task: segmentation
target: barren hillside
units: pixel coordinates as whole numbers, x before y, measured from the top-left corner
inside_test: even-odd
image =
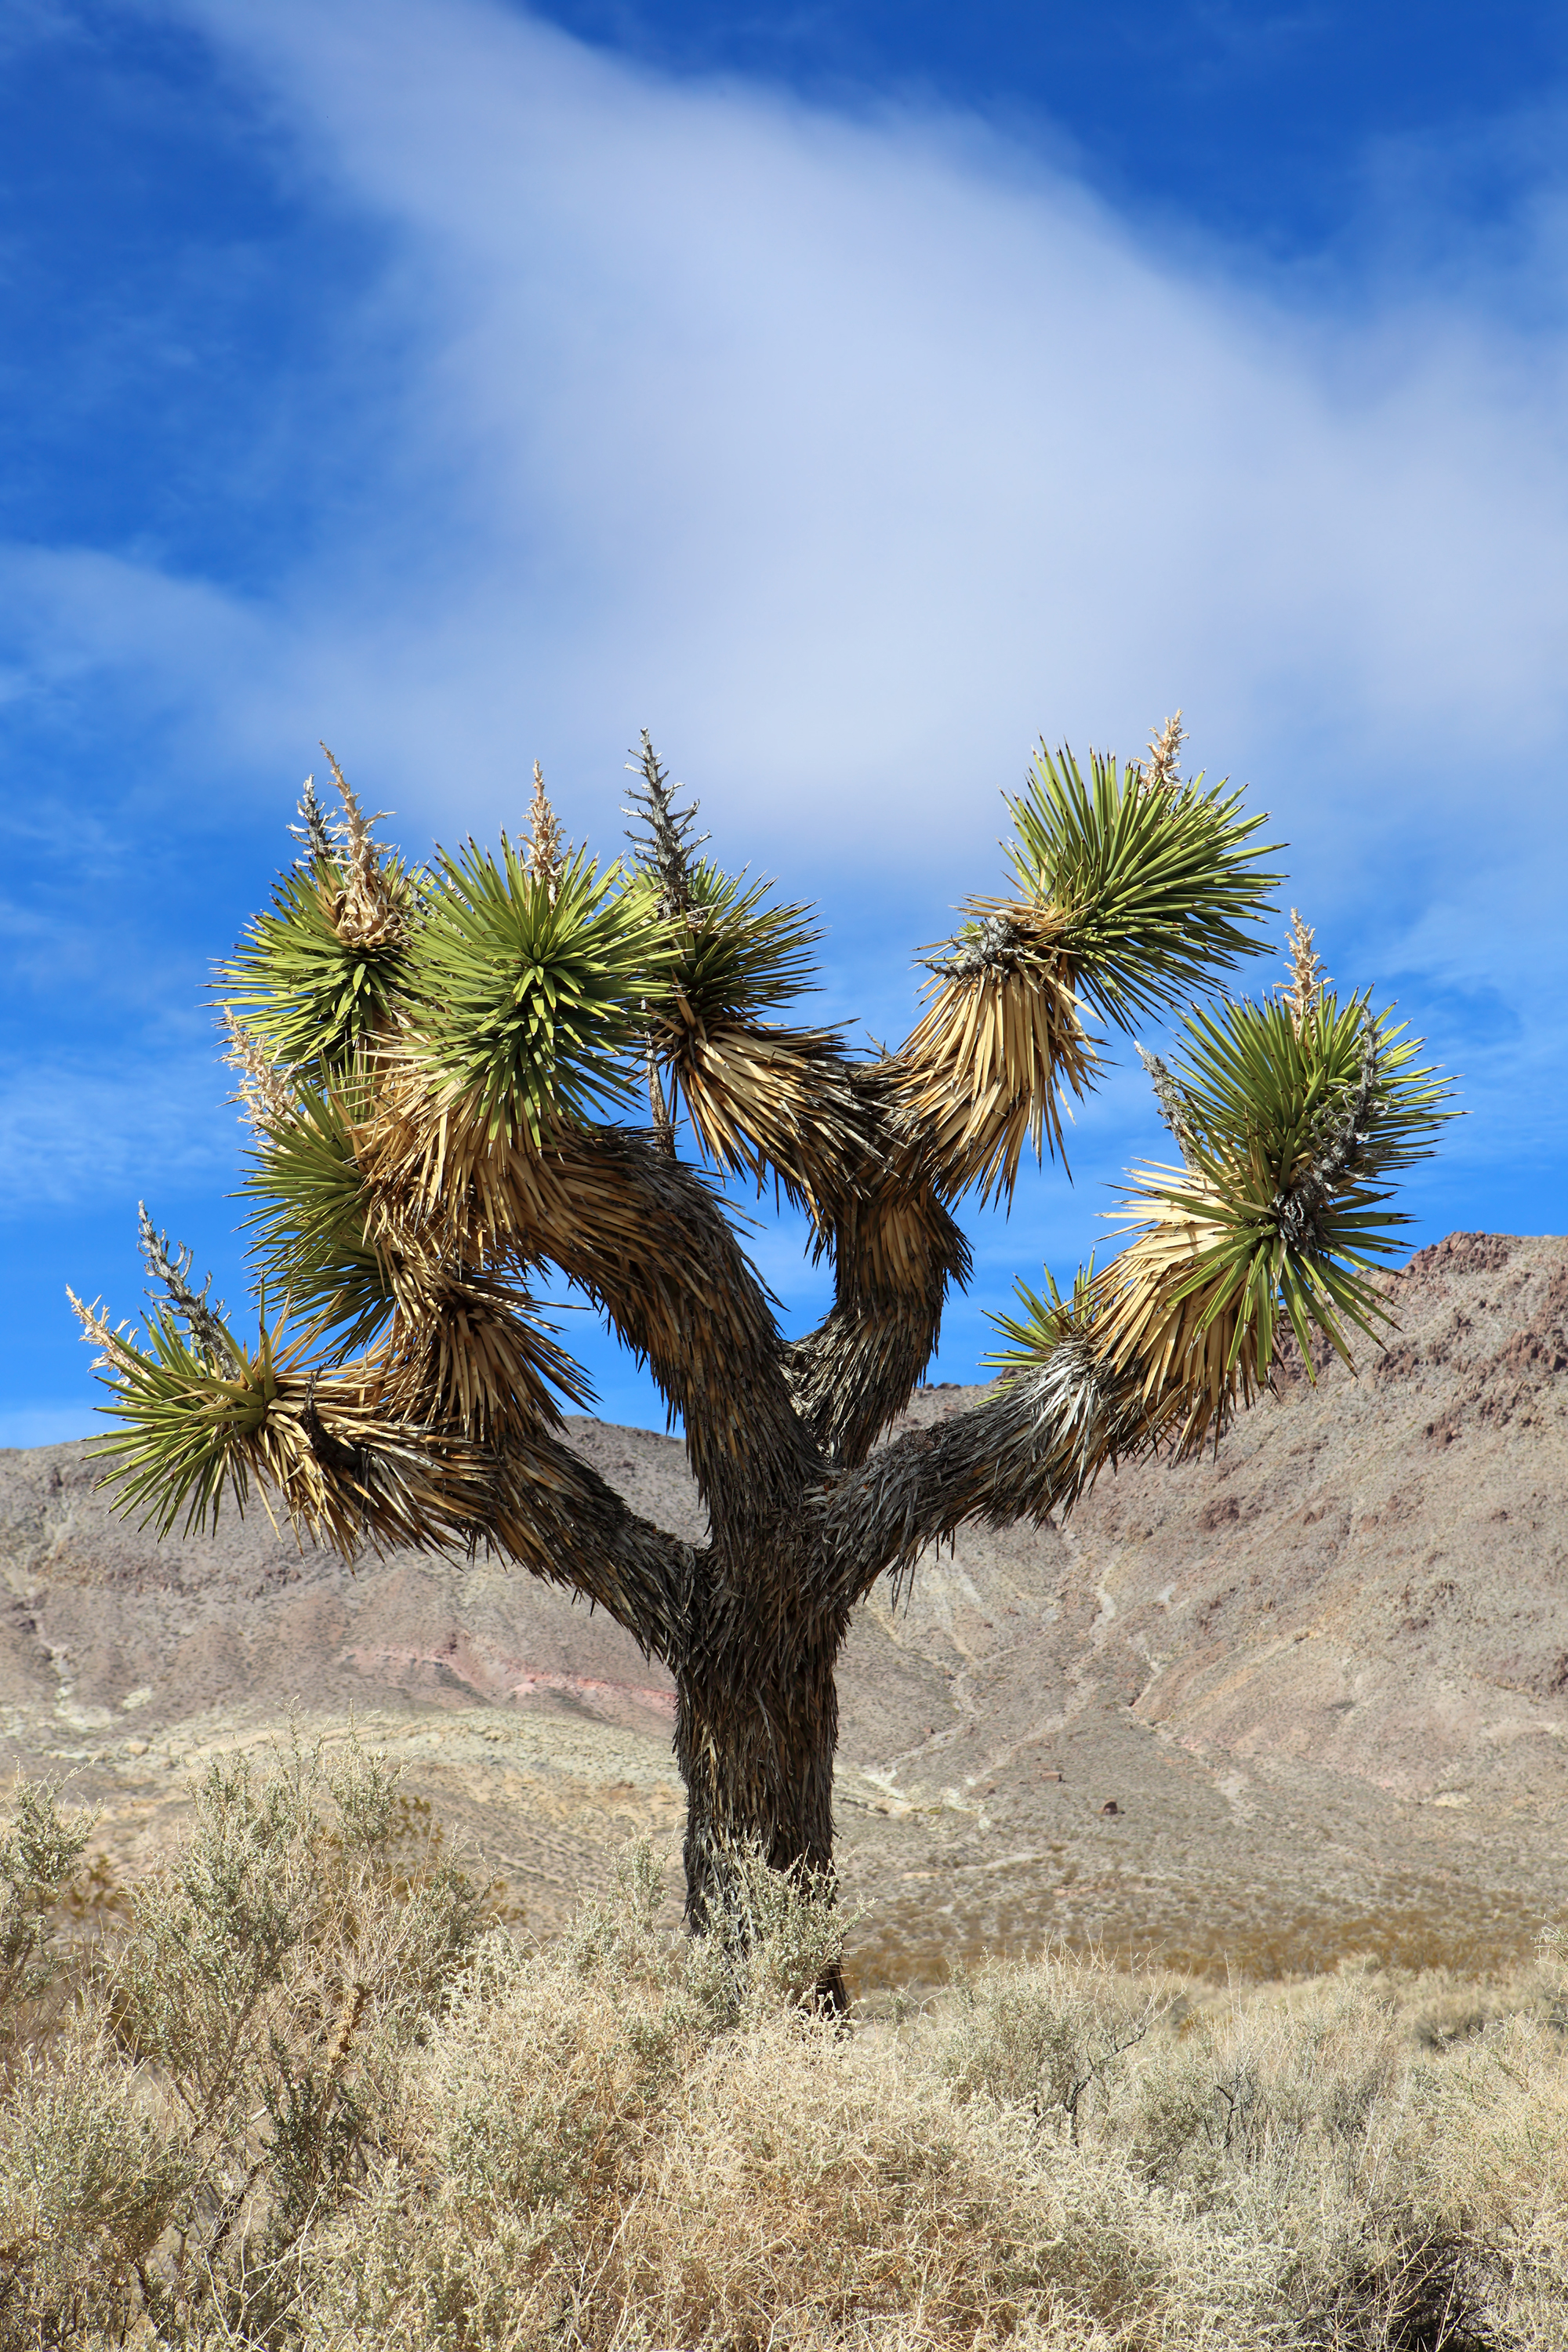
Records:
[[[1025,1945],[1050,1929],[1197,1963],[1295,1969],[1362,1949],[1480,1966],[1526,1947],[1540,1919],[1568,1909],[1568,1242],[1457,1234],[1418,1255],[1394,1285],[1401,1331],[1355,1381],[1333,1365],[1313,1389],[1299,1368],[1201,1464],[1134,1464],[1104,1482],[1065,1528],[965,1533],[953,1554],[924,1562],[907,1612],[876,1600],[861,1613],[843,1664],[839,1805],[846,1880],[873,1908],[857,1940],[861,1980],[936,1974],[948,1952]],[[545,1928],[635,1827],[678,1844],[681,1795],[669,1754],[670,1685],[613,1623],[502,1568],[399,1556],[350,1571],[249,1517],[208,1540],[158,1546],[109,1517],[79,1445],[0,1454],[0,1733],[7,1765],[67,1771],[105,1811],[99,1841],[130,1871],[159,1843],[205,1751],[271,1736],[295,1709],[305,1731],[338,1734],[350,1714],[408,1763],[411,1784],[467,1830]],[[701,1529],[679,1446],[656,1434],[579,1420],[574,1440],[640,1508],[694,1536]],[[973,1391],[934,1388],[915,1400],[916,1423],[963,1408]]]

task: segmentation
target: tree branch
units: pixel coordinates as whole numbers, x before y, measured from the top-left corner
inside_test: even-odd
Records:
[[[858,1463],[907,1402],[934,1349],[948,1284],[967,1279],[971,1257],[966,1241],[940,1199],[924,1164],[924,1138],[904,1109],[891,1063],[852,1063],[829,1033],[731,1026],[689,1039],[679,1066],[697,1132],[711,1157],[763,1182],[770,1174],[815,1218],[817,1255],[828,1255],[836,1269],[836,1303],[819,1328],[788,1351],[790,1386],[820,1448],[833,1465]]]
[[[906,1404],[935,1349],[948,1286],[968,1283],[970,1248],[924,1168],[921,1138],[911,1135],[881,1065],[850,1074],[861,1113],[862,1152],[849,1181],[825,1192],[819,1214],[818,1247],[834,1260],[836,1303],[821,1324],[792,1350],[790,1371],[796,1398],[827,1458],[837,1468],[858,1465]]]
[[[498,1472],[494,1541],[507,1555],[541,1579],[569,1588],[606,1611],[650,1654],[678,1672],[689,1644],[690,1599],[698,1582],[701,1553],[633,1511],[616,1490],[566,1445],[542,1433],[521,1446],[509,1446]]]
[[[690,1601],[700,1554],[633,1511],[619,1495],[538,1418],[512,1427],[500,1449],[487,1450],[434,1430],[384,1422],[377,1409],[374,1379],[362,1365],[308,1381],[300,1398],[292,1381],[283,1385],[270,1445],[255,1444],[255,1472],[278,1486],[295,1521],[346,1554],[365,1541],[444,1550],[495,1549],[538,1577],[580,1593],[623,1625],[647,1652],[676,1669],[685,1653]],[[295,1429],[303,1444],[287,1443]]]
[[[1097,1362],[1087,1344],[1076,1337],[1063,1339],[1040,1369],[999,1381],[983,1402],[931,1429],[911,1431],[875,1452],[865,1465],[827,1480],[813,1498],[821,1516],[822,1567],[813,1602],[825,1610],[852,1607],[885,1572],[900,1581],[910,1577],[921,1553],[973,1517],[997,1528],[1027,1517],[1038,1526],[1054,1507],[1068,1508],[1092,1483],[1101,1467],[1147,1443],[1149,1433],[1139,1399],[1137,1370],[1118,1374]]]
[[[601,1306],[630,1349],[646,1359],[661,1390],[683,1421],[690,1464],[717,1541],[743,1551],[817,1473],[816,1450],[791,1400],[772,1303],[705,1178],[638,1132],[608,1129],[563,1132],[542,1160],[542,1218],[518,1233],[521,1245],[546,1256]]]
[[[602,1307],[625,1342],[648,1367],[685,1427],[689,1460],[717,1540],[745,1549],[820,1472],[816,1447],[790,1397],[772,1300],[742,1251],[710,1179],[660,1149],[646,1130],[563,1122],[545,1130],[538,1146],[489,1134],[465,1103],[431,1115],[416,1092],[405,1108],[384,1090],[377,1106],[384,1124],[361,1154],[371,1245],[511,1265],[521,1273],[552,1263]]]
[[[753,1178],[760,1190],[775,1180],[795,1203],[816,1215],[875,1167],[879,1131],[877,1108],[861,1086],[864,1071],[846,1056],[835,1032],[730,1022],[688,1026],[667,1022],[663,1047],[684,1094],[697,1139],[713,1164]]]

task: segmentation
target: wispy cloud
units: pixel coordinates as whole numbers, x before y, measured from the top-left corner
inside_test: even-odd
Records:
[[[354,382],[353,348],[337,354],[348,436],[373,412],[397,426],[357,509],[260,601],[82,554],[26,558],[12,576],[48,625],[40,677],[96,660],[224,728],[230,752],[258,763],[333,729],[433,817],[470,816],[477,785],[499,800],[536,748],[576,775],[609,773],[630,729],[646,719],[734,822],[784,842],[814,819],[907,863],[946,861],[1039,724],[1129,743],[1177,699],[1196,715],[1201,745],[1258,777],[1309,856],[1330,867],[1416,823],[1447,828],[1482,790],[1475,763],[1540,754],[1563,735],[1568,630],[1568,457],[1560,436],[1564,349],[1410,295],[1346,326],[1150,255],[1110,216],[973,123],[896,112],[851,123],[743,89],[668,84],[486,0],[182,0],[163,12],[195,23],[271,91],[284,169],[395,226],[403,238],[387,296],[407,312],[406,367],[396,383]],[[1540,820],[1549,798],[1526,787],[1504,822]]]
[[[8,0],[5,14],[0,21],[0,61],[9,60],[46,43],[79,37],[79,17],[68,0]]]
[[[0,1063],[0,1216],[37,1213],[51,1204],[128,1206],[142,1192],[156,1204],[158,1191],[205,1180],[216,1185],[231,1179],[237,1155],[233,1115],[220,1108],[223,1090],[215,1055],[127,1055],[122,1049],[111,1057]]]

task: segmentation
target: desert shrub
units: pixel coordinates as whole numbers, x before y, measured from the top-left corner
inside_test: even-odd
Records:
[[[782,1871],[772,1868],[755,1842],[732,1851],[729,1858],[728,1900],[711,1915],[707,1932],[684,1956],[685,1980],[717,2021],[757,2023],[783,2011],[816,2008],[825,1984],[840,1968],[846,1940],[865,1915],[860,1906],[842,1901],[834,1874],[808,1872],[797,1863]],[[623,1860],[620,1885],[645,1884],[654,1915],[663,1880],[647,1844],[632,1845]]]
[[[820,1885],[734,1857],[736,1896],[718,1934],[694,1944],[661,1925],[662,1873],[646,1846],[626,1850],[613,1891],[546,1948],[500,1926],[383,1761],[353,1745],[336,1760],[293,1744],[261,1769],[237,1759],[209,1769],[180,1852],[137,1888],[117,1948],[103,1947],[49,2037],[16,2050],[0,2125],[0,2352],[136,2344],[331,2352],[952,2352],[1007,2343],[1029,2352],[1533,2352],[1568,2341],[1568,1969],[1561,1936],[1512,1979],[1484,1986],[1357,1969],[1293,1986],[1247,1990],[1129,1977],[1064,1951],[979,1971],[894,2025],[831,2017],[814,1998],[851,1919]],[[65,1844],[32,1837],[34,1885],[68,1886]]]
[[[430,1840],[408,1840],[408,1811],[395,1774],[353,1739],[337,1759],[295,1740],[259,1771],[246,1756],[214,1761],[195,1792],[195,1820],[173,1859],[131,1889],[128,1925],[82,1988],[76,2032],[26,2056],[0,2130],[0,2346],[117,2340],[131,2325],[182,2344],[205,2326],[257,2344],[297,2335],[299,2250],[309,2230],[363,2178],[402,2048],[424,2034],[485,1924],[485,1895]]]
[[[68,1969],[71,1921],[66,1916],[66,1897],[79,1874],[94,1818],[80,1811],[62,1819],[58,1784],[18,1778],[12,1793],[13,1822],[0,1838],[0,2081],[16,2052],[38,2042],[68,2005],[68,1990],[58,1981]]]
[[[1109,2103],[1129,2053],[1143,2040],[1160,2010],[1158,1996],[1091,1958],[1049,1950],[1034,1963],[973,1975],[956,1970],[937,2063],[962,2099],[981,2093],[1007,2105],[1026,2107],[1047,2136],[1063,2130],[1077,2145],[1082,2123],[1097,2099]]]
[[[1205,2263],[1221,2284],[1216,2247],[1254,2256],[1249,2277],[1231,2272],[1225,2342],[1288,2345],[1327,2352],[1487,2352],[1568,2342],[1568,2065],[1564,2065],[1564,1937],[1549,1931],[1533,1968],[1492,1986],[1352,1973],[1296,1987],[1173,2000],[1064,1952],[960,1981],[927,2024],[929,2059],[962,2099],[994,2098],[1029,2116],[1037,2139],[1095,2163],[1115,2157],[1154,2201],[1142,2213],[1143,2243],[1151,2243],[1153,2210],[1192,2230],[1184,2291],[1165,2301],[1172,2321]],[[1094,2306],[1112,2327],[1131,2324],[1128,2303]],[[1104,2242],[1103,2218],[1083,2243]]]
[[[148,2260],[166,2232],[185,2220],[200,2168],[193,2151],[131,2066],[89,2026],[50,2044],[47,2056],[26,2056],[13,2077],[0,2119],[0,2341],[6,2346],[118,2340],[147,2297],[141,2290]]]
[[[1555,1922],[1545,1925],[1538,1935],[1536,1965],[1530,1977],[1533,2005],[1542,2022],[1561,2035],[1568,2036],[1568,1923]]]
[[[1145,2179],[1237,2238],[1273,2251],[1273,2267],[1258,2329],[1272,2315],[1292,2343],[1338,2352],[1459,2352],[1568,2340],[1568,2075],[1552,2032],[1523,2009],[1436,2053],[1419,2030],[1430,1995],[1401,2010],[1385,1986],[1329,1979],[1284,1994],[1258,1992],[1200,2014],[1180,2037],[1155,2038],[1138,2057],[1117,2122],[1121,2144]]]
[[[342,2207],[317,2246],[313,2292],[321,2343],[414,2347],[693,2346],[982,2345],[1033,2332],[1041,2342],[1163,2342],[1164,2306],[1178,2298],[1197,2343],[1216,2308],[1236,2305],[1234,2250],[1212,2246],[1190,2288],[1178,2284],[1194,2235],[1108,2150],[1055,2172],[1043,2166],[1029,2116],[982,2094],[957,2103],[941,2068],[816,2011],[810,1990],[835,1958],[844,1924],[817,1891],[789,1881],[753,1885],[749,1937],[684,1946],[657,1930],[658,1877],[646,1852],[626,1858],[616,1894],[552,1949],[526,1953],[494,1937],[479,1952],[433,2040],[407,2055],[397,2131],[367,2192]]]

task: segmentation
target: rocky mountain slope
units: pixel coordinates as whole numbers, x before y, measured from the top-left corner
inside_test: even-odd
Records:
[[[838,1807],[847,1885],[870,1906],[854,1946],[861,1983],[935,1977],[953,1955],[1022,1947],[1052,1931],[1190,1964],[1261,1969],[1319,1967],[1354,1951],[1479,1967],[1512,1957],[1568,1896],[1568,1240],[1457,1234],[1418,1255],[1391,1286],[1401,1329],[1354,1381],[1334,1364],[1312,1386],[1299,1363],[1205,1462],[1130,1464],[1058,1527],[964,1532],[952,1553],[923,1562],[907,1610],[877,1596],[860,1614],[844,1659]],[[349,1717],[406,1763],[411,1789],[467,1832],[542,1930],[604,1874],[618,1838],[645,1828],[673,1853],[682,1819],[668,1680],[612,1622],[503,1568],[399,1556],[349,1570],[248,1517],[210,1539],[159,1546],[109,1517],[80,1445],[0,1454],[0,1765],[62,1772],[104,1810],[99,1841],[124,1874],[155,1852],[185,1801],[190,1769],[216,1749],[267,1741],[293,1716],[305,1734],[341,1737]],[[584,1418],[573,1439],[639,1508],[695,1537],[701,1523],[679,1444]],[[937,1387],[913,1401],[917,1423],[963,1409],[975,1391]]]

